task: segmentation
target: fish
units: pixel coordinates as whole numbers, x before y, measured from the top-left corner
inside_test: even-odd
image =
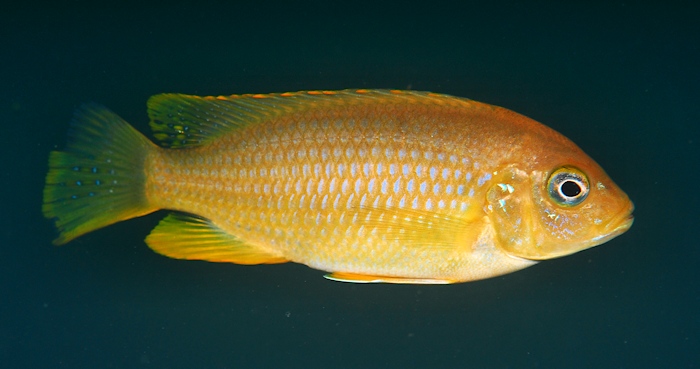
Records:
[[[569,139],[547,126],[507,109],[451,95],[417,91],[353,89],[202,97],[182,94],[158,94],[148,99],[147,109],[155,144],[109,109],[97,104],[84,104],[75,111],[64,150],[50,152],[42,208],[44,216],[54,221],[59,234],[53,243],[60,246],[82,235],[114,223],[162,210],[170,211],[144,240],[154,252],[173,258],[248,265],[296,262],[325,272],[329,280],[359,283],[443,284],[480,280],[517,271],[544,260],[565,256],[607,242],[632,227],[634,204],[601,167]]]

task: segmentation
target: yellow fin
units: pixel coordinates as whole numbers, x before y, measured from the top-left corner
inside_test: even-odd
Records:
[[[334,281],[354,283],[381,283],[404,284],[451,284],[457,282],[452,280],[436,279],[408,278],[383,276],[376,276],[339,272],[335,272],[330,274],[324,275],[325,278]]]
[[[281,115],[309,109],[323,110],[331,107],[359,105],[373,102],[398,104],[415,103],[451,105],[475,105],[473,101],[462,98],[426,92],[391,90],[374,90],[352,89],[336,91],[303,91],[288,93],[232,95],[228,96],[208,96],[204,97],[180,94],[159,94],[150,98],[147,105],[150,124],[155,137],[162,146],[174,148],[192,147],[204,144],[224,134],[243,127],[262,122]]]
[[[475,211],[466,213],[460,216],[445,214],[424,210],[393,207],[363,207],[357,212],[358,223],[363,225],[368,229],[377,229],[378,234],[385,235],[387,239],[392,239],[400,241],[402,245],[410,247],[424,247],[447,248],[463,247],[479,236],[483,225],[483,218]]]
[[[273,255],[247,244],[222,230],[207,220],[179,214],[170,214],[159,223],[146,239],[146,243],[157,253],[176,259],[203,260],[214,262],[229,262],[239,264],[271,264],[288,262],[281,255]]]
[[[204,144],[228,132],[262,120],[274,115],[274,106],[259,103],[255,100],[251,101],[245,100],[238,103],[233,103],[227,99],[223,99],[177,94],[159,94],[150,98],[147,104],[150,123],[154,136],[162,146],[173,148],[193,147]]]
[[[150,152],[157,149],[155,145],[121,118],[106,108],[96,104],[85,104],[76,110],[69,134],[69,139],[64,151],[51,151],[49,158],[49,168],[43,193],[43,203],[42,210],[45,217],[55,220],[55,224],[60,233],[54,244],[59,245],[64,244],[81,235],[117,222],[150,213],[157,210],[149,204],[144,194],[144,161]]]

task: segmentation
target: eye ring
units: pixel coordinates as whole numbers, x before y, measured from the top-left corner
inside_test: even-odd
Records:
[[[561,167],[553,172],[549,177],[547,187],[549,195],[556,203],[562,206],[576,206],[585,200],[590,190],[589,182],[585,174],[581,171],[572,167]]]

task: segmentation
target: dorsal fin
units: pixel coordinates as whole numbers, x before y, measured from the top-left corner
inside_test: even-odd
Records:
[[[204,97],[179,94],[162,94],[151,97],[147,104],[151,127],[155,137],[162,146],[174,148],[191,147],[204,144],[226,133],[236,129],[268,120],[287,113],[308,109],[322,109],[329,106],[352,105],[364,104],[373,101],[377,103],[439,103],[444,105],[473,104],[472,100],[445,95],[423,92],[392,90],[370,90],[355,89],[335,91],[303,91],[290,93],[233,95],[227,96],[210,96]]]

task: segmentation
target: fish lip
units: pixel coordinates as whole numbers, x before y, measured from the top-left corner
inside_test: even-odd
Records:
[[[620,217],[621,220],[617,222],[611,222],[606,228],[606,232],[602,235],[598,236],[591,240],[592,246],[599,245],[608,241],[620,235],[628,230],[633,225],[634,221],[634,217],[632,213],[634,209],[634,207],[631,209],[626,211],[626,216]]]
[[[610,232],[616,235],[620,234],[626,231],[631,227],[634,222],[634,216],[630,213],[627,217],[623,218],[623,220]]]
[[[612,224],[607,227],[612,229],[611,233],[620,234],[616,232],[620,232],[621,233],[627,230],[633,225],[634,219],[633,212],[635,208],[633,203],[630,203],[629,207],[628,207],[621,212],[622,216],[619,217],[620,221],[615,223],[610,223]]]

